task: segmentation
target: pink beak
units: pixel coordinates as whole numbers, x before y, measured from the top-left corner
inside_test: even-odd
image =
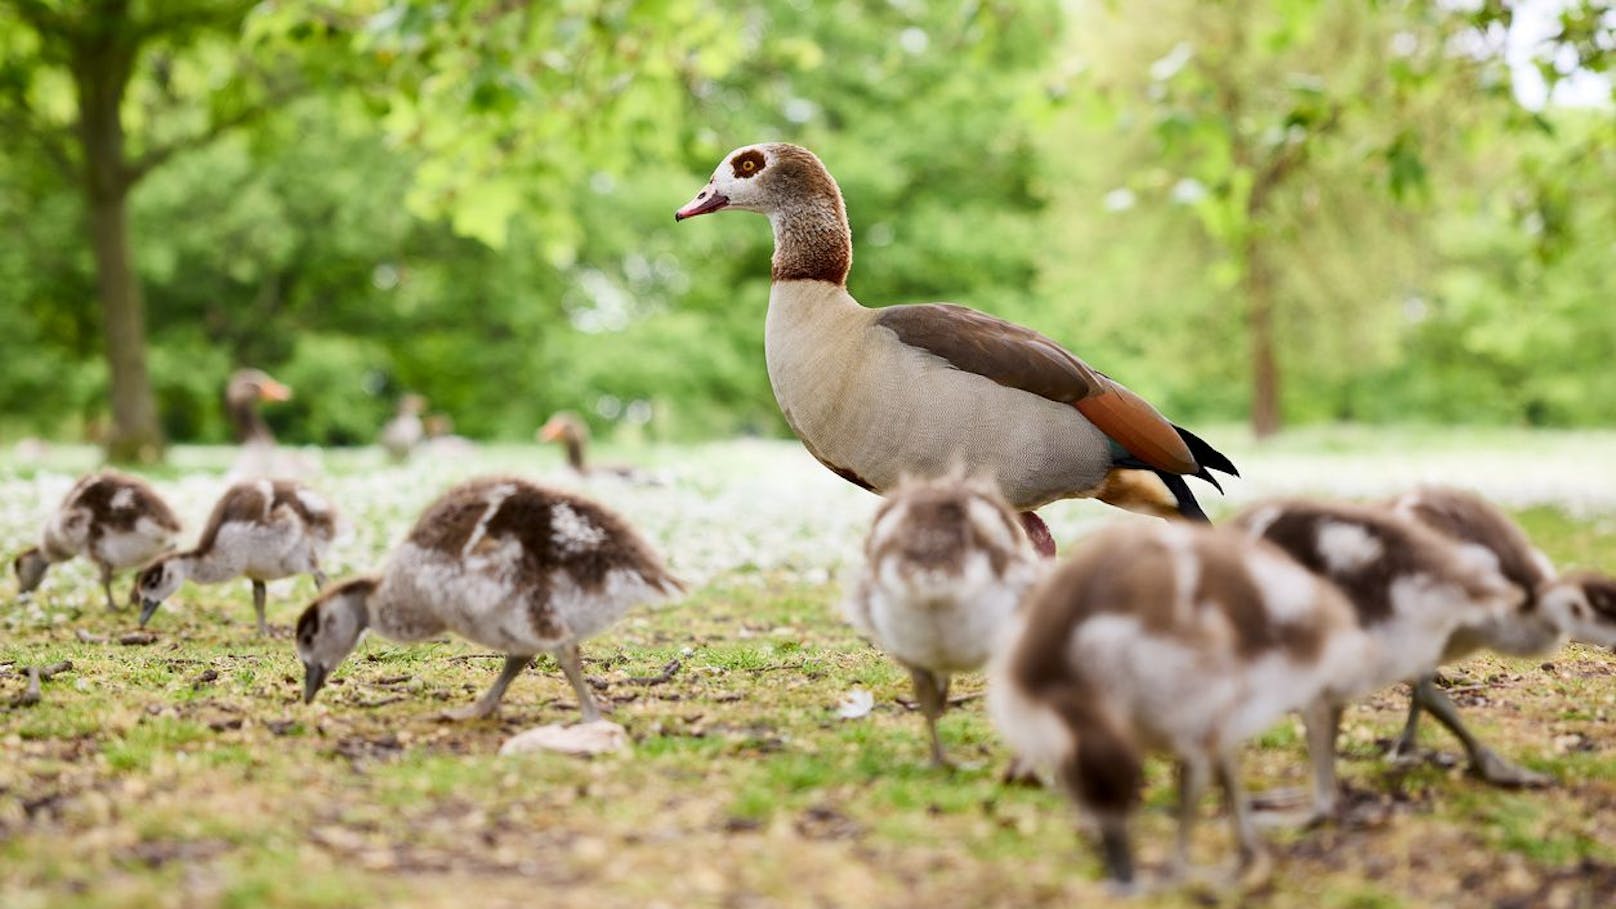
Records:
[[[675,216],[676,222],[700,215],[720,210],[729,204],[729,199],[722,194],[715,191],[709,183],[691,202],[676,211]]]

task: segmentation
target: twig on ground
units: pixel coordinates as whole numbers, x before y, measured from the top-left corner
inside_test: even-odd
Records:
[[[681,660],[675,659],[666,663],[659,673],[653,676],[643,677],[628,677],[627,682],[631,684],[651,686],[663,684],[671,680],[681,667]]]
[[[156,642],[158,638],[156,634],[151,632],[138,631],[124,634],[119,637],[117,641],[120,645],[131,646],[148,645]]]
[[[386,697],[371,701],[362,701],[356,700],[352,702],[357,707],[369,709],[377,708],[404,701],[406,698],[400,694],[396,696]]]
[[[19,707],[37,705],[41,699],[41,673],[38,667],[27,667],[28,683],[26,690],[14,699],[13,705]]]
[[[79,641],[86,643],[97,644],[107,644],[109,639],[105,636],[92,633],[84,629],[80,628],[75,630],[75,635]]]

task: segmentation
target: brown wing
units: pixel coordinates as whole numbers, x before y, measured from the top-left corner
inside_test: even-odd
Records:
[[[1139,396],[1091,368],[1052,340],[1035,331],[980,312],[952,304],[919,304],[878,309],[876,324],[894,331],[901,343],[931,352],[959,370],[977,374],[1003,385],[1077,407],[1084,417],[1135,457],[1153,467],[1179,474],[1195,474],[1200,468],[1175,426]]]

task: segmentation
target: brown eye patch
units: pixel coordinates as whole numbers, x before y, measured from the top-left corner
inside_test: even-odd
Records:
[[[733,172],[736,178],[749,178],[754,176],[765,167],[765,158],[763,153],[755,149],[749,149],[735,156],[731,162]]]

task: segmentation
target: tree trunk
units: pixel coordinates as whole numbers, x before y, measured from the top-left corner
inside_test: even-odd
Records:
[[[1273,296],[1271,278],[1260,241],[1254,237],[1246,242],[1243,287],[1249,309],[1248,325],[1252,375],[1252,402],[1251,417],[1253,434],[1260,439],[1269,438],[1282,429],[1281,377],[1274,346]]]
[[[127,206],[132,181],[126,160],[121,104],[132,70],[137,48],[120,15],[108,15],[95,32],[73,48],[71,64],[77,89],[79,116],[78,131],[83,150],[87,215],[96,267],[110,386],[113,424],[107,440],[107,454],[112,461],[154,462],[162,457],[163,441],[147,366],[144,307],[132,259]]]

